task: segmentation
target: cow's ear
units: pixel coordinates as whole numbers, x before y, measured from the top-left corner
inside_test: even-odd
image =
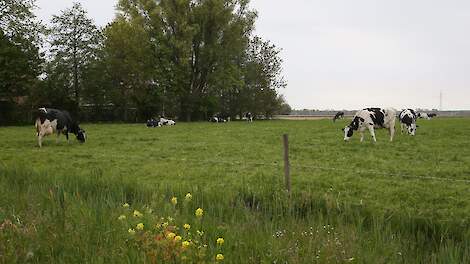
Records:
[[[345,128],[340,129],[344,132]]]

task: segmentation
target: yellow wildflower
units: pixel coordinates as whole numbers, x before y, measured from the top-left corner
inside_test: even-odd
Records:
[[[170,224],[168,222],[164,222],[163,224],[162,222],[162,227],[165,228]]]
[[[197,230],[197,233],[199,236],[203,236],[204,235],[204,231]]]
[[[220,246],[224,244],[224,239],[221,237],[220,236],[217,240],[217,245],[221,245]]]
[[[188,192],[185,196],[185,200],[188,201],[192,200],[192,196],[191,193]]]
[[[143,215],[143,214],[136,210],[134,210],[133,215],[135,217],[142,217]]]
[[[185,248],[189,247],[190,246],[190,242],[188,241],[183,241],[182,243],[182,247]]]
[[[124,208],[128,208],[129,206],[129,204],[127,203],[125,203],[121,206]]]
[[[144,224],[143,223],[139,223],[138,225],[137,223],[136,229],[139,230],[143,230],[144,228]]]
[[[216,260],[219,261],[223,261],[224,259],[224,258],[223,254],[220,254],[220,253],[216,255]]]
[[[160,223],[156,224],[155,227],[156,229],[160,229],[162,226],[162,224]]]
[[[127,218],[126,217],[125,215],[120,215],[118,218],[118,220],[122,220],[121,221]]]
[[[135,234],[135,230],[131,228],[129,228],[128,231],[129,234],[134,235]]]
[[[177,204],[177,197],[172,197],[170,201],[174,206]]]
[[[179,236],[175,236],[174,240],[177,241],[181,241],[182,239],[182,237],[178,235]]]
[[[170,239],[174,239],[176,235],[175,233],[171,232],[167,234],[167,238]]]
[[[203,209],[202,208],[198,208],[195,212],[195,215],[198,217],[202,217],[203,215]]]
[[[183,225],[184,229],[188,230],[192,227],[188,224],[185,224]]]

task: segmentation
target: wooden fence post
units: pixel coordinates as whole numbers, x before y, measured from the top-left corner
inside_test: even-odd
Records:
[[[291,192],[291,182],[290,173],[289,154],[288,135],[286,134],[283,135],[284,156],[284,167],[285,181],[286,189],[290,195]]]

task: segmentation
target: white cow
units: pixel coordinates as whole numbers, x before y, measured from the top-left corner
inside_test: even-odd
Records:
[[[343,129],[344,133],[344,140],[347,141],[352,137],[354,130],[358,130],[361,135],[360,141],[362,142],[364,138],[364,131],[368,129],[372,137],[374,142],[376,142],[376,138],[374,128],[388,128],[390,135],[390,141],[393,141],[395,130],[396,110],[392,108],[387,108],[383,109],[379,108],[367,108],[357,112],[353,118],[351,123]]]

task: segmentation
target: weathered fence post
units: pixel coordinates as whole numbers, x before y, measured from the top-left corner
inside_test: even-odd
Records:
[[[289,154],[288,135],[286,134],[283,135],[284,156],[284,169],[285,179],[286,189],[290,195],[291,192],[291,184],[290,173]]]

